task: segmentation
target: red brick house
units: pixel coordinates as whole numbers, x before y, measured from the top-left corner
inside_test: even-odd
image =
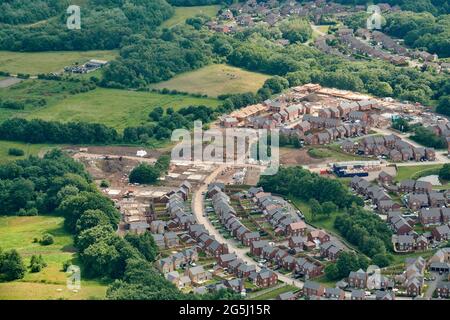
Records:
[[[305,222],[301,221],[297,222],[295,222],[288,225],[286,229],[286,232],[288,236],[294,236],[305,235],[306,233],[307,228]]]
[[[272,270],[266,269],[264,269],[259,272],[257,276],[256,281],[257,286],[262,287],[269,287],[273,286],[277,283],[278,277],[276,273],[275,274]]]
[[[322,284],[312,281],[307,280],[304,285],[303,289],[303,295],[307,297],[311,297],[313,296],[320,297],[324,295],[325,293],[325,288]]]

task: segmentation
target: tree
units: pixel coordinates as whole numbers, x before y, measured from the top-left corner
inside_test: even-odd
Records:
[[[44,234],[42,238],[39,242],[40,244],[45,246],[50,245],[54,243],[54,239],[52,235],[48,233],[47,233],[45,234]]]
[[[325,269],[324,271],[327,278],[327,279],[331,281],[338,280],[340,276],[339,271],[336,265],[337,264],[329,264]]]
[[[158,248],[152,236],[148,231],[140,235],[129,233],[125,236],[125,240],[127,241],[140,252],[144,256],[146,260],[151,262],[154,261],[158,253]]]
[[[330,213],[336,212],[338,208],[337,207],[333,202],[329,201],[322,203],[322,210],[325,215],[329,216],[332,214]]]
[[[309,202],[310,207],[311,211],[311,214],[314,218],[318,216],[319,215],[323,214],[323,209],[319,202],[315,199],[310,199]]]
[[[391,263],[391,261],[388,255],[382,254],[380,253],[373,256],[372,259],[373,264],[381,268],[383,268],[387,266]]]
[[[440,97],[438,104],[436,108],[436,112],[440,113],[444,115],[450,116],[450,95],[448,95]]]
[[[40,272],[41,270],[47,266],[47,264],[44,260],[42,256],[43,255],[32,255],[29,267],[31,272],[34,273]]]
[[[84,230],[95,227],[95,226],[104,225],[110,225],[110,221],[108,217],[103,211],[97,209],[95,210],[86,210],[80,217],[77,221],[76,226],[76,233],[78,234]]]
[[[283,21],[280,27],[283,37],[293,43],[298,42],[304,43],[312,37],[312,29],[310,25],[305,19],[299,19],[295,18],[297,19],[292,19]]]
[[[26,268],[23,262],[21,257],[17,251],[13,249],[8,251],[2,252],[0,248],[0,281],[11,281],[23,278],[26,272]]]
[[[129,179],[130,183],[151,184],[155,183],[159,177],[160,173],[159,169],[154,166],[148,165],[150,164],[143,163],[134,168],[131,172],[129,176]]]
[[[107,215],[111,225],[115,227],[119,220],[119,214],[112,201],[101,194],[97,192],[89,192],[83,191],[76,195],[70,196],[63,200],[57,209],[57,211],[60,215],[65,216],[64,225],[67,230],[74,233],[76,229],[76,224],[78,220],[85,211],[98,209]]]
[[[439,178],[443,180],[450,180],[450,164],[444,164],[442,168],[439,171]]]
[[[160,120],[164,113],[164,109],[163,108],[158,106],[159,107],[155,107],[153,111],[149,114],[150,119],[151,119],[156,122]]]

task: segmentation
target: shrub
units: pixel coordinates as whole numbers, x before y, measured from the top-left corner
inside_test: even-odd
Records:
[[[37,256],[38,255],[33,255],[31,258],[29,267],[31,272],[33,273],[40,272],[43,268],[47,266],[47,264],[44,260],[41,255]]]
[[[40,241],[39,241],[41,245],[45,245],[44,246],[53,244],[54,243],[54,239],[52,235],[47,233],[46,234],[45,233]]]
[[[21,149],[15,148],[11,148],[8,150],[8,154],[11,156],[23,156],[25,154],[23,150]]]

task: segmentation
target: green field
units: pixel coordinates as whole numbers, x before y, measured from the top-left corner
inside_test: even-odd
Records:
[[[167,88],[172,90],[176,90],[184,92],[205,94],[211,97],[216,97],[222,94],[254,92],[260,89],[269,76],[262,74],[248,71],[223,64],[214,64],[202,68],[198,70],[181,74],[167,81],[152,85],[151,87],[159,89]]]
[[[32,254],[41,254],[48,266],[38,273],[33,273],[27,272],[23,279],[11,282],[4,283],[0,283],[0,299],[82,299],[95,298],[100,299],[105,297],[106,289],[106,285],[93,280],[81,282],[81,289],[77,292],[73,292],[67,289],[66,284],[66,274],[61,269],[64,262],[70,260],[76,264],[75,250],[72,236],[64,231],[63,226],[63,218],[51,216],[19,217],[0,217],[0,245],[3,250],[16,249],[24,259],[24,263],[28,266]],[[33,238],[41,238],[44,233],[51,233],[54,237],[55,242],[51,245],[43,246],[38,243],[33,243]]]
[[[179,95],[164,95],[148,92],[139,92],[111,89],[104,89],[100,88],[89,92],[70,96],[63,100],[55,104],[37,110],[27,115],[27,118],[38,118],[46,120],[56,120],[65,122],[72,121],[81,121],[97,123],[101,123],[115,128],[121,130],[128,126],[134,126],[147,123],[148,115],[156,106],[160,106],[164,108],[173,107],[175,110],[192,105],[206,105],[212,107],[218,106],[219,101],[215,99],[197,98]]]
[[[8,161],[15,160],[23,159],[31,155],[39,155],[51,149],[52,147],[51,145],[37,144],[29,144],[17,142],[4,141],[0,141],[0,164]],[[18,157],[9,155],[7,151],[11,148],[15,148],[23,150],[26,155]]]
[[[118,51],[74,51],[44,52],[20,52],[0,51],[0,71],[10,72],[11,74],[24,73],[35,75],[42,73],[47,73],[61,71],[66,66],[74,64],[77,62],[81,64],[91,59],[107,60],[109,61],[115,59],[118,55]]]
[[[162,26],[168,28],[170,28],[180,24],[184,24],[187,19],[195,16],[199,14],[208,15],[206,16],[212,17],[216,16],[221,6],[215,5],[210,6],[204,6],[182,7],[176,7],[174,16],[164,22]]]
[[[47,105],[40,107],[27,106],[23,111],[2,109],[0,113],[0,122],[13,116],[24,117],[28,119],[38,118],[46,120],[69,121],[80,121],[100,123],[122,130],[126,127],[139,125],[147,123],[148,115],[154,107],[160,106],[164,108],[171,107],[175,109],[192,105],[205,105],[211,107],[219,106],[220,101],[216,99],[200,98],[182,95],[166,95],[150,92],[141,92],[113,89],[98,88],[90,92],[75,94],[70,94],[71,88],[77,85],[77,83],[67,82],[36,80],[28,80],[8,88],[0,89],[0,98],[20,100],[25,101],[29,99],[45,98]]]

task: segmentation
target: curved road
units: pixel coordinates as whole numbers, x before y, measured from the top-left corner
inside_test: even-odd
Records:
[[[254,260],[247,256],[249,249],[247,248],[239,248],[235,246],[233,242],[224,238],[214,227],[209,220],[209,219],[204,216],[204,197],[202,193],[207,191],[208,184],[212,183],[215,179],[227,166],[225,165],[221,165],[208,176],[198,190],[194,192],[192,200],[192,212],[199,224],[203,224],[210,234],[215,237],[217,241],[228,244],[230,252],[233,252],[246,263],[256,265],[257,272],[262,269],[256,264]],[[277,275],[279,280],[287,284],[293,285],[299,288],[303,288],[303,282],[296,279],[291,278],[276,271],[274,271]]]

